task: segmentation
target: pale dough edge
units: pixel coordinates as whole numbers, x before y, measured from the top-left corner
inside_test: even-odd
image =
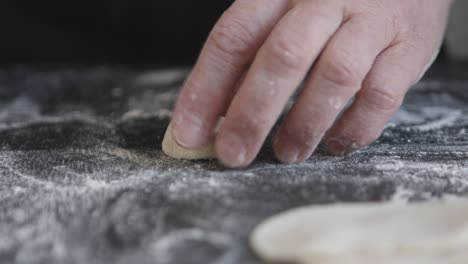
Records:
[[[215,157],[213,142],[201,148],[195,149],[187,149],[179,145],[174,139],[172,135],[172,127],[170,123],[163,138],[162,149],[165,154],[173,158],[187,160],[207,160],[216,158]]]
[[[295,228],[290,224],[294,223],[303,227],[306,226],[304,222],[308,217],[309,221],[313,215],[320,216],[320,214],[329,210],[334,211],[337,209],[349,211],[351,213],[365,209],[372,209],[376,211],[385,212],[396,210],[402,213],[410,208],[413,210],[420,210],[436,212],[444,214],[447,209],[451,211],[466,211],[468,208],[468,200],[464,199],[453,201],[433,201],[424,203],[407,205],[407,206],[388,203],[358,203],[350,205],[314,206],[296,208],[271,217],[256,227],[251,234],[250,239],[250,245],[254,252],[262,259],[268,263],[316,263],[317,260],[308,259],[308,254],[302,250],[306,248],[295,247],[290,249],[289,252],[284,252],[279,244],[273,245],[268,241],[278,241],[278,236],[287,232],[297,232],[297,226]],[[467,257],[468,253],[464,253],[449,263],[458,264],[465,263],[457,260]],[[286,237],[282,237],[282,242],[287,246],[291,242]],[[468,243],[467,237],[464,237],[460,243]],[[274,232],[271,232],[277,228],[280,228]],[[466,213],[462,216],[468,216]],[[289,229],[296,229],[295,231]],[[292,244],[298,244],[293,242]]]

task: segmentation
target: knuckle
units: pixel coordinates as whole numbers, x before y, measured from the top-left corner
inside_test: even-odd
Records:
[[[364,90],[361,96],[364,102],[372,109],[388,111],[394,111],[399,108],[402,102],[402,98],[396,94],[381,88],[369,88],[371,89]]]
[[[295,70],[303,69],[307,62],[305,59],[306,49],[300,42],[293,37],[282,34],[272,41],[267,45],[266,50],[267,55],[270,61],[270,65],[275,68],[281,69],[282,71],[286,69]]]
[[[346,87],[351,86],[359,86],[362,81],[363,77],[362,71],[362,67],[357,59],[349,52],[342,51],[334,54],[329,57],[324,59],[324,67],[322,71],[322,78],[338,86],[342,86]]]
[[[224,55],[231,57],[245,56],[250,54],[252,52],[251,45],[250,45],[253,41],[254,37],[251,31],[245,22],[234,19],[221,18],[221,19],[212,31],[210,35],[209,40],[214,47],[216,51],[220,52]]]

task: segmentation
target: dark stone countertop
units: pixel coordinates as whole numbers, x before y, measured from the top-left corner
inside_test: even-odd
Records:
[[[444,195],[468,195],[468,81],[441,73],[458,71],[442,67],[410,92],[404,105],[378,141],[370,147],[347,157],[329,157],[320,151],[305,163],[296,165],[280,165],[274,161],[270,148],[266,145],[255,164],[244,170],[225,170],[215,162],[195,162],[172,160],[160,151],[160,145],[177,92],[186,74],[186,70],[168,70],[155,72],[119,67],[65,67],[53,69],[18,66],[0,70],[0,263],[170,263],[178,264],[191,263],[218,264],[257,263],[247,245],[248,234],[254,226],[267,217],[286,209],[303,205],[342,202],[395,200],[400,201],[427,199]]]

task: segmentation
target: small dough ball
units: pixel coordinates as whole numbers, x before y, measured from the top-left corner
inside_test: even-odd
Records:
[[[216,158],[214,150],[214,142],[211,142],[205,146],[195,149],[188,149],[181,146],[175,141],[172,135],[172,128],[171,124],[167,128],[162,144],[162,148],[164,153],[169,156],[177,159],[192,160],[207,160]],[[224,119],[222,117],[218,123],[216,130],[215,128],[215,133],[218,131]]]

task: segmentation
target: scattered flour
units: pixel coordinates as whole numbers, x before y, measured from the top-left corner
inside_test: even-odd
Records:
[[[429,131],[437,130],[445,127],[452,126],[458,119],[462,114],[462,111],[457,110],[453,110],[440,117],[440,118],[422,125],[413,126],[412,129],[413,129],[424,132]]]
[[[122,116],[121,121],[128,121],[136,119],[144,119],[151,118],[155,117],[161,119],[170,119],[172,115],[172,111],[171,111],[167,109],[161,109],[154,112],[146,112],[139,110],[132,110],[126,113]]]
[[[151,252],[158,261],[158,263],[164,263],[168,262],[173,259],[173,255],[168,253],[172,251],[173,247],[177,247],[185,242],[195,241],[207,243],[217,247],[217,248],[222,247],[227,248],[231,246],[235,243],[230,237],[223,233],[211,232],[204,230],[196,228],[192,228],[188,229],[184,229],[170,232],[162,237],[158,236],[154,237],[154,242],[151,243],[149,247]]]
[[[462,116],[463,112],[459,109],[446,107],[423,107],[420,109],[411,111],[407,109],[402,109],[395,114],[389,126],[395,126],[395,124],[403,124],[407,125],[407,130],[412,130],[424,132],[436,130],[440,129],[444,127],[451,126]]]

